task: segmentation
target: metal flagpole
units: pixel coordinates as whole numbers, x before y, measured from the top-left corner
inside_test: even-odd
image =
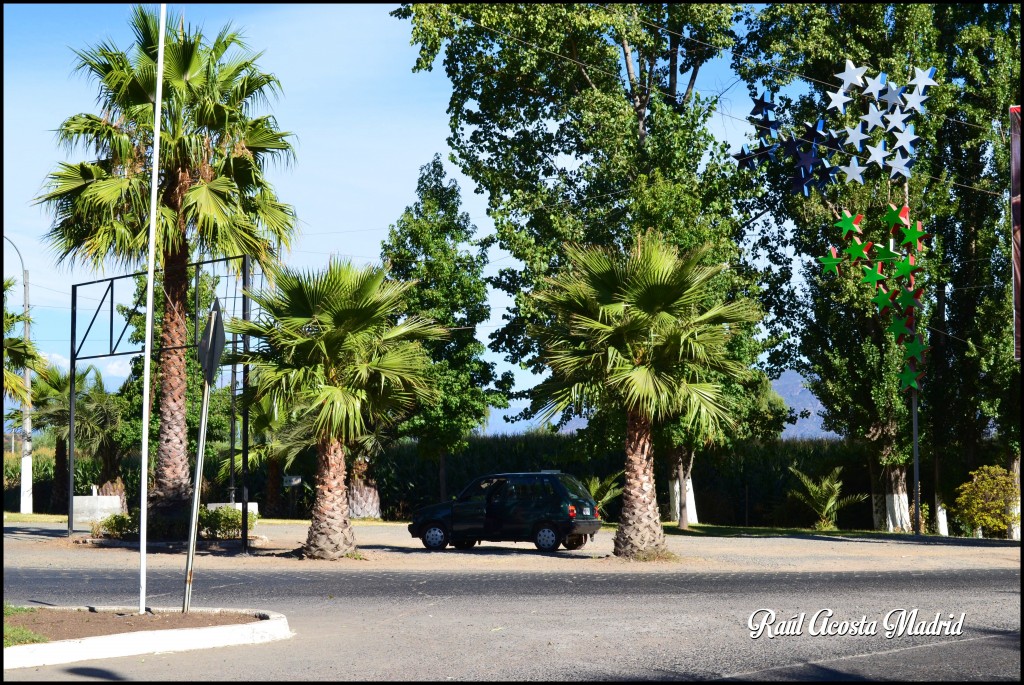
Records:
[[[162,81],[166,24],[166,3],[161,3],[160,12],[155,102],[150,208],[150,216],[146,298],[146,320],[142,406],[141,470],[140,489],[140,582],[139,613],[146,613],[146,554],[147,542],[148,470],[149,448],[151,353],[152,349],[154,297],[154,278],[158,192],[162,101]]]

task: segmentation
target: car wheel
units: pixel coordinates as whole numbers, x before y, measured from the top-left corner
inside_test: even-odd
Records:
[[[556,550],[561,542],[561,538],[556,528],[550,524],[542,524],[537,529],[535,533],[534,540],[536,547],[541,551],[548,552],[552,552]]]
[[[566,550],[577,550],[583,547],[586,543],[587,539],[585,535],[577,534],[579,535],[570,535],[566,537],[562,544]]]
[[[468,550],[472,548],[477,544],[477,540],[460,540],[452,543],[453,547],[459,550]]]
[[[422,530],[421,539],[425,547],[430,550],[440,550],[445,548],[449,542],[449,538],[447,530],[444,525],[438,522],[430,522],[424,526]]]

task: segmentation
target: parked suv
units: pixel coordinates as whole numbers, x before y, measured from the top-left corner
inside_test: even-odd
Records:
[[[469,483],[453,501],[433,505],[416,510],[408,527],[411,536],[420,538],[427,549],[441,550],[451,543],[456,549],[469,549],[482,541],[533,541],[540,551],[554,551],[561,545],[570,550],[580,549],[599,530],[601,523],[596,503],[583,485],[572,476],[555,471],[543,471],[532,473],[511,473],[482,476]]]

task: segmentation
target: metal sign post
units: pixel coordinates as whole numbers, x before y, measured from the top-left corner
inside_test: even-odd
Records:
[[[198,349],[198,356],[202,368],[204,379],[199,437],[195,471],[195,481],[191,517],[189,541],[186,565],[186,577],[182,613],[188,613],[190,605],[194,556],[197,536],[198,516],[200,500],[209,403],[210,387],[214,383],[219,363],[225,344],[225,334],[219,298],[215,300]]]

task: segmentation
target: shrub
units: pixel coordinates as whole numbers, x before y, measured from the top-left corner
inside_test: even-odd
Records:
[[[1009,525],[1020,522],[1020,513],[1013,512],[1012,507],[1020,500],[1020,488],[1014,477],[1005,469],[999,466],[982,466],[969,474],[972,479],[956,488],[958,494],[955,504],[956,515],[974,529],[981,528],[984,534],[993,537],[1005,537]]]
[[[231,539],[241,537],[241,526],[242,518],[241,511],[230,507],[223,507],[216,509],[201,507],[199,511],[198,523],[199,537],[210,539]],[[124,540],[139,540],[139,510],[135,509],[128,514],[114,514],[93,525],[93,536]],[[149,536],[156,540],[166,536],[168,525],[152,518],[147,523]],[[248,531],[252,530],[258,518],[257,512],[249,511]],[[187,540],[188,532],[188,523],[186,522],[184,532],[173,537],[179,540]],[[174,526],[176,533],[181,526],[176,522]]]

